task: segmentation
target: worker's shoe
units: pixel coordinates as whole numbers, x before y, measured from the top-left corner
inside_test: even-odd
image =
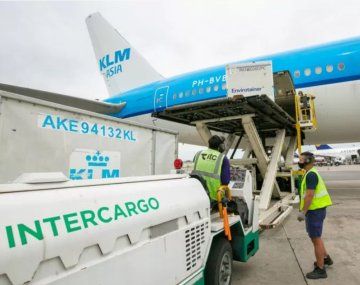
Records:
[[[324,265],[331,266],[333,263],[333,261],[329,255],[328,256],[324,258]],[[314,268],[317,267],[317,263],[315,260],[314,264]]]
[[[327,278],[327,274],[325,268],[322,269],[316,266],[313,271],[306,274],[306,278],[311,279],[316,279]]]

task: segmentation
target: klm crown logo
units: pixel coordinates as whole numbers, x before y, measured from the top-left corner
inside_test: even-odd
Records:
[[[93,156],[91,155],[86,155],[86,159],[88,167],[107,167],[109,159],[109,157],[107,156],[102,156],[98,150]]]
[[[114,168],[114,166],[109,165],[111,159],[109,155],[102,155],[100,151],[98,151],[93,154],[85,153],[81,154],[80,160],[81,166],[77,167],[70,168],[70,179],[74,180],[91,179],[96,179],[98,178],[102,179],[109,178],[116,178],[120,177],[120,171],[118,168]],[[117,163],[114,164],[117,165]]]

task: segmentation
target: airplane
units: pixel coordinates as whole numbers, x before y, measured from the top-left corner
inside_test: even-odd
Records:
[[[93,13],[86,18],[86,22],[97,60],[99,70],[105,80],[110,97],[105,102],[117,104],[126,103],[125,107],[119,112],[112,115],[121,118],[130,118],[136,121],[178,131],[180,142],[199,145],[204,144],[194,127],[158,119],[151,117],[151,113],[170,107],[199,101],[227,97],[226,84],[225,65],[218,66],[188,73],[169,78],[163,78],[121,35],[98,13]],[[272,61],[273,72],[288,70],[292,76],[296,90],[316,96],[316,106],[318,125],[317,131],[306,135],[304,144],[338,143],[359,141],[360,135],[360,129],[358,123],[360,119],[360,36],[327,44],[244,60],[238,62]]]
[[[322,145],[316,145],[316,150],[314,151],[313,152],[316,157],[330,158],[337,159],[341,161],[349,160],[353,160],[359,158],[360,156],[360,147],[337,148],[333,148],[330,146],[326,144]]]

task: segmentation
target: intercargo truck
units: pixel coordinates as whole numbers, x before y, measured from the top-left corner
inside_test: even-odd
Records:
[[[252,198],[252,180],[248,169],[241,172],[242,186],[232,196],[246,203],[249,215],[245,219],[235,212],[221,218],[218,211],[210,208],[210,200],[207,192],[200,181],[187,175],[160,175],[111,179],[79,180],[72,181],[60,173],[41,173],[21,175],[14,183],[0,185],[0,284],[79,284],[205,284],[230,284],[231,280],[233,260],[246,262],[258,250],[259,242],[257,199]]]
[[[188,175],[163,175],[169,173],[177,153],[177,134],[171,131],[137,124],[105,115],[123,107],[91,102],[77,101],[70,97],[64,97],[61,102],[54,102],[54,96],[45,92],[22,94],[0,91],[0,239],[0,284],[205,284],[230,284],[233,260],[246,262],[259,248],[258,215],[258,200],[253,197],[253,176],[246,168],[238,169],[236,181],[239,182],[230,196],[229,189],[224,189],[218,204],[212,206],[206,187],[201,178]],[[236,201],[238,208],[228,212],[226,197]]]

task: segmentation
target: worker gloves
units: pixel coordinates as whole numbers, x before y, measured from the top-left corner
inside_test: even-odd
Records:
[[[305,216],[304,212],[300,211],[301,212],[298,212],[297,220],[300,222],[304,221],[305,220]]]

